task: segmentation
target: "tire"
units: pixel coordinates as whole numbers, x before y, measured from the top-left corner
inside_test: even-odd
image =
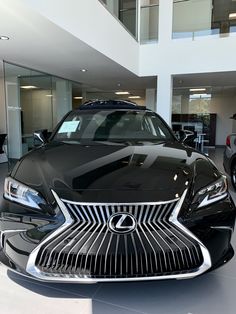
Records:
[[[236,163],[235,161],[232,165],[231,170],[231,179],[232,185],[235,191],[236,189]]]

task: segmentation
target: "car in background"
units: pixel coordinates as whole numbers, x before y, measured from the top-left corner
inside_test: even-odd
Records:
[[[226,139],[226,145],[224,153],[224,160],[223,162],[224,168],[226,172],[231,178],[232,185],[235,190],[236,190],[236,133],[230,135],[228,135]]]
[[[36,134],[42,145],[20,159],[5,181],[3,200],[0,201],[1,261],[14,271],[38,280],[54,282],[106,282],[192,278],[223,265],[233,257],[234,252],[230,242],[235,222],[236,209],[229,193],[226,178],[207,156],[184,144],[184,140],[178,140],[164,120],[153,111],[126,101],[93,101],[68,113],[60,122],[48,140],[44,138],[43,131]]]

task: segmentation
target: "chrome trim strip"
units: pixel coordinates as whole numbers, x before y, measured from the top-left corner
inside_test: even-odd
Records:
[[[185,233],[191,237],[192,238],[196,240],[201,248],[201,249],[203,256],[203,263],[195,274],[195,276],[199,275],[205,272],[212,266],[211,259],[209,252],[205,246],[203,244],[192,232],[179,222],[178,217],[185,198],[187,193],[187,189],[186,189],[181,197],[181,198],[176,207],[172,213],[169,219],[169,221],[175,225]]]
[[[152,226],[153,225],[157,226],[154,228],[153,229],[155,233],[156,233],[158,237],[160,237],[162,241],[166,244],[172,253],[172,256],[174,261],[175,267],[176,265],[176,264],[174,252],[170,245],[169,244],[164,238],[161,234],[161,232],[166,236],[167,236],[172,243],[176,246],[177,246],[173,240],[167,234],[164,230],[161,230],[155,221],[151,221],[151,217],[153,214],[155,209],[156,209],[154,205],[153,208],[153,209],[148,221],[148,224]],[[157,217],[159,210],[158,210],[154,217]],[[182,253],[181,250],[180,252]]]
[[[134,205],[132,206],[139,205],[160,205],[172,203],[177,201],[181,198],[178,198],[170,200],[166,201],[152,202],[141,202],[119,203],[120,202],[114,203],[101,203],[93,202],[95,203],[85,202],[77,202],[71,201],[64,199],[59,199],[63,202],[70,204],[78,205],[83,206],[107,206],[105,205],[112,206],[117,206],[121,205],[123,206],[127,206]],[[55,191],[54,193],[56,194]]]
[[[42,275],[39,269],[35,266],[35,262],[39,251],[42,245],[46,243],[65,230],[73,223],[73,220],[70,215],[62,201],[59,198],[56,193],[52,190],[52,193],[56,200],[58,205],[60,208],[65,218],[64,222],[56,231],[51,234],[34,249],[29,256],[29,257],[26,268],[26,272],[33,276],[43,280],[45,276]],[[49,242],[48,246],[51,243]]]
[[[228,192],[225,193],[219,196],[212,199],[208,199],[208,195],[205,197],[198,207],[199,208],[210,205],[211,204],[219,201],[227,197],[228,196]]]
[[[233,227],[227,226],[211,226],[211,229],[224,230],[225,232],[225,230],[229,231],[233,233],[234,229]]]
[[[182,206],[187,193],[187,189],[186,189],[177,203],[168,221],[174,225],[196,241],[197,241],[201,249],[203,256],[203,263],[196,271],[189,273],[173,275],[156,276],[148,277],[141,277],[119,278],[92,278],[84,276],[74,275],[71,278],[69,274],[64,275],[62,274],[52,274],[43,272],[38,269],[35,264],[38,252],[43,245],[55,237],[60,234],[71,225],[74,221],[67,210],[65,205],[64,205],[63,201],[73,204],[79,204],[65,200],[61,200],[56,193],[52,191],[56,201],[62,212],[65,217],[65,221],[61,227],[60,227],[48,237],[37,246],[32,252],[29,257],[26,269],[27,273],[36,278],[43,281],[56,282],[64,282],[85,283],[108,282],[112,282],[152,280],[177,279],[183,279],[192,278],[197,276],[207,271],[211,266],[211,260],[210,255],[207,249],[194,234],[181,224],[178,220],[178,216]],[[178,200],[172,200],[170,201],[153,203],[136,203],[136,205],[155,205],[166,204],[170,203]],[[98,206],[107,205],[108,204],[94,203],[81,203],[80,205]],[[109,203],[110,206],[122,204],[122,205],[126,205],[125,203]],[[97,254],[98,253],[103,241],[102,240],[100,246],[98,249]],[[127,205],[131,205],[135,205],[134,203],[127,203]]]
[[[177,247],[180,252],[183,264],[184,264],[184,260],[183,253],[180,247],[175,241],[176,235],[172,233],[169,229],[169,231],[172,235],[174,237],[170,237],[166,231],[165,232],[165,228],[158,230],[161,231],[169,240],[171,242]],[[156,224],[156,219],[158,215],[158,217],[157,221],[158,221],[159,225],[164,227],[164,225],[161,220],[161,213],[159,216],[159,211],[155,214],[154,218],[155,217],[153,222],[152,223],[157,227],[155,228],[159,228],[157,223]],[[171,250],[173,253],[172,249]],[[166,208],[166,205],[165,206]],[[185,244],[184,245],[185,247]],[[174,253],[173,254],[174,256]]]
[[[4,248],[3,243],[3,235],[7,233],[14,233],[18,234],[16,233],[21,232],[27,231],[27,229],[13,229],[15,230],[8,229],[10,230],[5,230],[0,232],[0,248]]]

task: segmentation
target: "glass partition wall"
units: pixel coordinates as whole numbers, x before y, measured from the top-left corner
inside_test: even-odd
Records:
[[[6,123],[5,118],[6,114],[5,110],[5,101],[4,82],[4,72],[3,61],[0,60],[0,168],[2,163],[6,163],[7,162],[6,147]]]
[[[158,40],[158,34],[159,12],[159,0],[100,0],[105,6],[125,27],[140,43],[144,43],[156,41]]]
[[[217,117],[216,112],[213,112],[211,90],[206,88],[183,88],[179,89],[174,89],[173,95],[172,110],[172,128],[174,132],[178,135],[180,130],[190,131],[194,134],[191,139],[191,143],[187,144],[205,153],[209,152],[208,151],[208,147],[216,145],[216,119]]]
[[[159,14],[159,0],[140,0],[140,42],[143,43],[154,42],[158,40],[158,34]]]
[[[193,40],[201,37],[210,35],[213,36],[222,37],[229,36],[236,32],[236,1],[232,0],[174,0],[173,9],[173,38],[189,38]]]
[[[5,81],[5,87],[7,122],[8,159],[10,163],[18,159],[33,148],[33,134],[35,130],[46,129],[51,132],[53,128],[58,122],[72,107],[72,82],[43,73],[15,65],[8,63],[4,63]]]
[[[174,39],[181,38],[186,38],[194,40],[207,36],[213,36],[222,37],[236,35],[236,0],[173,0],[173,29],[172,36]],[[155,41],[158,41],[159,7],[159,0],[100,0],[105,6],[125,27],[140,43],[147,43]]]
[[[227,136],[236,131],[236,122],[233,118],[236,111],[235,103],[236,101],[236,72],[223,72],[217,73],[194,74],[174,76],[173,81],[174,87],[173,91],[172,112],[172,126],[174,131],[178,133],[180,129],[191,131],[195,134],[192,142],[192,146],[199,149],[205,153],[210,147],[221,146],[221,147],[225,146]]]

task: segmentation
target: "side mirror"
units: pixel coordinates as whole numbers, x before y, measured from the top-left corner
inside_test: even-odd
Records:
[[[42,129],[44,130],[39,130],[35,131],[33,135],[34,139],[34,146],[37,146],[35,147],[42,145],[42,144],[46,144],[48,141],[48,130],[46,129]]]

